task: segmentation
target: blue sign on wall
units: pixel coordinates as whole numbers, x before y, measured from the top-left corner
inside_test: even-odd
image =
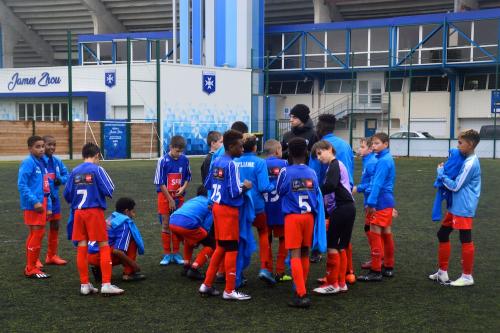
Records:
[[[127,159],[127,127],[125,123],[105,123],[103,128],[104,134],[104,159]]]
[[[500,108],[500,91],[497,90],[493,90],[491,93],[491,113],[494,113],[499,112]]]

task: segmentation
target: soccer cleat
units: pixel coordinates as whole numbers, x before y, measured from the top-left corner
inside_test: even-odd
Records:
[[[322,259],[322,255],[318,252],[314,251],[310,256],[310,262],[313,263],[319,263]]]
[[[346,293],[348,290],[347,284],[343,285],[345,286],[339,286],[339,292],[342,293]]]
[[[170,264],[172,260],[172,258],[170,254],[165,254],[163,258],[160,262],[161,267],[162,266],[166,266]]]
[[[98,293],[98,289],[94,287],[91,283],[86,283],[88,284],[82,284],[80,290],[80,295],[85,296],[93,294]]]
[[[463,287],[470,286],[474,285],[474,281],[472,277],[473,276],[468,277],[464,277],[463,273],[462,276],[456,280],[450,283],[450,286],[457,287]]]
[[[215,296],[219,296],[220,294],[220,292],[214,288],[212,287],[210,287],[204,284],[201,284],[199,291],[200,296],[205,297]]]
[[[316,282],[321,285],[327,284],[327,279],[326,277],[322,277],[317,279],[316,278]]]
[[[357,280],[363,282],[378,282],[382,281],[382,274],[383,273],[370,270],[371,271],[367,274],[358,276]]]
[[[276,284],[276,281],[272,274],[269,270],[265,269],[261,269],[258,275],[259,279],[260,279],[268,284],[269,285],[273,286],[272,285]]]
[[[189,268],[187,271],[186,276],[191,279],[194,280],[204,280],[205,278],[205,274],[201,272],[198,268]]]
[[[44,267],[44,266],[39,259],[37,259],[36,266],[36,268],[41,269]]]
[[[313,290],[315,293],[323,295],[331,295],[339,293],[340,290],[338,286],[328,285],[329,284],[325,284],[321,286],[314,289]]]
[[[224,291],[223,294],[222,298],[225,300],[234,300],[241,301],[250,300],[252,297],[250,295],[234,290],[230,293],[226,293],[228,292]]]
[[[94,279],[96,283],[101,283],[102,281],[102,275],[101,270],[99,266],[95,266],[91,265],[90,268],[91,271],[93,275]]]
[[[382,275],[385,277],[390,278],[394,277],[394,272],[393,268],[383,267],[382,270]]]
[[[29,271],[25,269],[25,271],[24,273],[27,278],[38,279],[43,279],[50,278],[50,274],[44,272],[37,268],[36,268]]]
[[[146,279],[146,276],[143,274],[139,272],[135,272],[135,273],[128,275],[124,274],[123,276],[122,274],[122,281],[129,282],[140,281]]]
[[[309,308],[311,304],[311,302],[310,298],[305,295],[301,297],[297,296],[299,295],[294,295],[294,296],[290,302],[289,301],[288,306],[292,307],[301,308]]]
[[[275,281],[278,282],[283,282],[292,281],[292,277],[291,276],[284,273],[280,273],[275,275]]]
[[[67,263],[67,261],[61,258],[57,255],[51,256],[53,257],[46,256],[45,263],[48,265],[66,265]]]
[[[451,279],[450,281],[447,271],[443,271],[439,269],[436,273],[429,275],[429,279],[440,283],[445,285],[449,285],[451,283]]]
[[[120,295],[124,293],[124,290],[116,286],[109,283],[105,283],[107,284],[103,284],[101,288],[101,295],[106,296],[113,296]]]
[[[181,254],[177,253],[171,255],[171,261],[179,265],[184,265],[184,260]]]

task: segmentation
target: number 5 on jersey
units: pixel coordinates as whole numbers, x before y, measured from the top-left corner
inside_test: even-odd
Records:
[[[301,213],[307,213],[311,212],[311,207],[309,203],[308,204],[309,196],[307,195],[299,195],[298,200],[299,198],[299,206],[301,209]]]

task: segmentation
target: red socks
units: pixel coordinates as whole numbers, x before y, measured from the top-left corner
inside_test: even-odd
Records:
[[[112,269],[111,250],[108,244],[99,248],[100,256],[100,266],[102,274],[102,282],[103,284],[112,282],[111,281]]]
[[[267,225],[266,225],[262,227],[257,227],[258,234],[259,238],[259,251],[261,264],[261,268],[264,269],[269,269],[270,263],[268,262],[269,258],[269,247],[270,249],[268,230]]]
[[[304,273],[302,265],[302,259],[300,258],[291,258],[290,263],[291,261],[291,268],[293,280],[295,284],[296,290],[297,295],[300,297],[304,296],[306,294],[306,290],[304,277]]]
[[[225,289],[226,293],[231,293],[234,289],[235,291],[236,281],[236,264],[238,251],[231,251],[225,253],[225,258],[226,280],[226,284]]]
[[[192,268],[198,268],[203,266],[208,260],[212,255],[214,251],[211,247],[204,247],[198,254],[192,266],[194,267]]]
[[[221,263],[224,257],[225,251],[223,247],[217,246],[214,252],[208,268],[206,274],[206,276],[204,282],[205,285],[211,287],[215,278],[215,276]]]
[[[171,236],[170,232],[164,232],[162,231],[161,235],[162,241],[162,245],[164,254],[170,254],[171,252]]]
[[[184,265],[189,265],[191,261],[193,253],[194,247],[193,249],[193,245],[185,241],[184,243],[183,252]]]
[[[36,263],[39,258],[41,247],[42,240],[44,235],[44,229],[31,229],[27,241],[27,270],[30,271],[36,268]]]
[[[352,255],[352,243],[349,243],[347,249],[345,249],[347,258],[347,272],[353,272]]]
[[[86,246],[78,246],[77,249],[77,266],[80,278],[80,283],[83,284],[88,284],[89,282],[88,267],[88,247]],[[102,252],[101,255],[102,257]]]
[[[50,228],[49,230],[48,241],[48,246],[47,257],[51,258],[52,257],[58,253],[58,229],[54,229]]]
[[[172,245],[173,243],[172,252],[174,253],[178,253],[180,249],[180,246],[181,240],[177,235],[173,234],[172,233],[171,239],[172,237]]]
[[[462,266],[463,274],[471,275],[472,273],[474,258],[474,254],[475,250],[473,241],[469,243],[462,243]]]
[[[304,284],[307,283],[307,280],[310,268],[310,263],[309,256],[306,256],[301,258],[301,261],[303,273]]]
[[[439,268],[443,271],[447,271],[448,269],[449,260],[451,253],[451,246],[449,241],[447,242],[441,242],[439,243],[438,252],[438,260]]]
[[[371,260],[372,258],[371,268],[373,271],[380,272],[381,270],[381,255],[382,239],[380,234],[372,232],[369,233],[369,234],[371,253]]]
[[[347,262],[347,257],[346,250],[341,250],[340,253],[340,266],[338,276],[339,274],[339,285],[342,287],[344,287],[346,283]]]
[[[383,241],[383,245],[381,249],[383,251],[384,255],[384,267],[390,268],[394,268],[394,244],[393,237],[392,233],[383,233],[382,236]]]
[[[286,251],[284,237],[280,237],[279,240],[279,245],[277,258],[276,265],[276,273],[279,274],[283,274],[285,271],[285,262],[287,255],[287,249]]]
[[[338,281],[340,265],[340,257],[339,253],[328,253],[327,256],[327,273],[326,277],[328,285],[334,285],[334,286],[338,285]]]

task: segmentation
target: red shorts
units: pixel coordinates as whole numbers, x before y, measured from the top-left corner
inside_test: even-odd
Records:
[[[272,233],[273,236],[277,238],[281,238],[285,236],[284,225],[274,225],[272,226],[268,226],[270,235]]]
[[[157,194],[157,198],[158,214],[165,215],[170,215],[169,203],[167,197],[162,193],[164,192],[158,192]],[[178,196],[180,197],[173,197],[176,202],[176,209],[180,207],[181,207],[184,202],[184,197],[182,196]],[[171,193],[171,197],[175,195]]]
[[[170,224],[170,231],[174,233],[179,238],[184,240],[185,244],[189,244],[194,246],[207,237],[208,233],[204,229],[200,227],[196,229],[188,229],[175,225]]]
[[[374,211],[376,212],[366,217],[369,219],[370,224],[371,224],[384,228],[384,227],[388,227],[392,225],[392,220],[393,208],[385,208],[385,209]]]
[[[235,207],[214,203],[212,210],[214,220],[215,232],[215,240],[239,240],[239,211],[237,207]]]
[[[262,229],[267,228],[267,217],[265,213],[260,213],[258,214],[257,214],[254,220],[252,225],[258,229]]]
[[[48,219],[49,222],[56,221],[62,220],[61,219],[61,213],[54,213],[56,214],[51,214],[53,215],[49,218]]]
[[[314,226],[314,216],[310,213],[305,214],[289,214],[285,216],[284,233],[285,231],[285,249],[297,249],[305,247],[310,247],[312,243],[313,230]]]
[[[442,222],[442,226],[447,227],[452,227],[453,229],[462,230],[471,230],[473,225],[473,219],[470,217],[463,217],[454,215],[449,212],[447,212]]]
[[[42,203],[43,211],[42,213],[39,213],[34,210],[24,210],[24,221],[25,225],[41,226],[45,226],[46,225],[47,217],[47,198],[44,198]]]
[[[104,210],[100,208],[90,208],[86,209],[79,209],[75,210],[74,215],[74,223],[72,237],[72,241],[93,240],[100,242],[107,241],[108,239],[104,214]]]

